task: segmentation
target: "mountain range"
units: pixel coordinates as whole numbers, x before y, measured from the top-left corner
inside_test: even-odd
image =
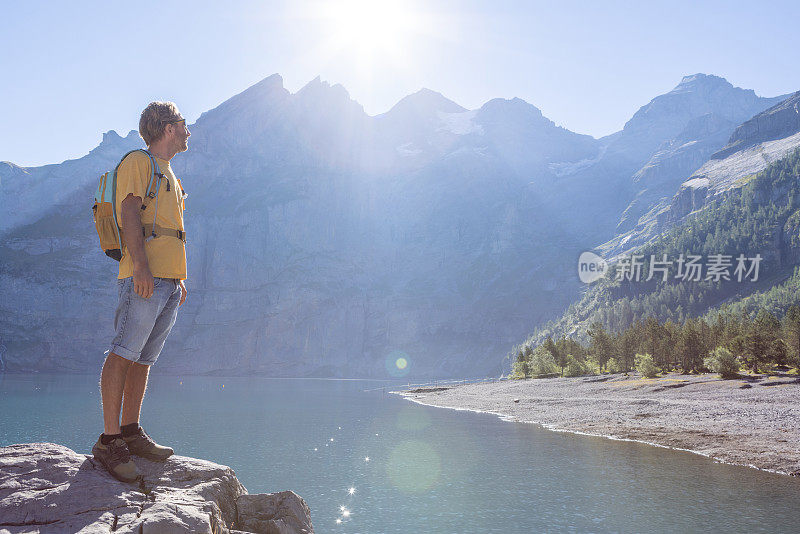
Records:
[[[274,74],[203,114],[191,127],[190,150],[173,158],[173,169],[185,186],[189,296],[158,364],[165,372],[367,377],[475,376],[501,373],[503,356],[538,325],[559,315],[586,290],[575,275],[579,253],[592,249],[614,257],[672,227],[702,202],[696,180],[710,180],[723,192],[738,183],[715,178],[713,167],[727,161],[753,172],[797,146],[790,94],[765,99],[715,76],[695,74],[637,111],[620,132],[598,139],[560,128],[536,107],[520,99],[494,99],[471,111],[427,88],[406,97],[384,114],[370,117],[343,87],[315,79],[294,94],[284,89],[281,77]],[[25,169],[6,162],[0,163],[0,200],[7,208],[0,215],[0,340],[8,370],[93,371],[111,340],[116,267],[99,249],[89,209],[97,178],[127,151],[143,145],[135,131],[122,137],[112,131],[86,157],[56,165]],[[395,364],[401,356],[409,364],[403,369]]]

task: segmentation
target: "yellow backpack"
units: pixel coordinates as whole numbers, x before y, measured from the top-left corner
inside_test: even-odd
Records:
[[[163,175],[160,170],[153,156],[146,149],[137,149],[129,152],[122,158],[113,171],[108,171],[101,176],[99,185],[97,190],[92,208],[93,216],[101,246],[106,255],[117,261],[121,261],[123,244],[122,233],[117,223],[116,202],[117,178],[117,170],[124,159],[133,152],[140,151],[146,154],[150,160],[151,174],[142,207],[143,211],[152,199],[157,197]],[[150,225],[151,234],[155,235],[154,225]],[[156,184],[154,193],[152,186]],[[156,211],[158,206],[156,202]]]

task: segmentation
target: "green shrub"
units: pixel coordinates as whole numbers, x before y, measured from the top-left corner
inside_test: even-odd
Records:
[[[592,358],[585,361],[578,359],[571,355],[567,355],[567,363],[564,372],[564,376],[567,377],[590,376],[599,374],[599,366]]]
[[[568,377],[572,377],[583,376],[588,374],[588,368],[585,363],[577,359],[571,354],[567,356],[567,364],[564,370],[564,376]]]
[[[606,364],[606,368],[608,372],[614,374],[624,372],[621,363],[615,358],[610,358]]]
[[[521,379],[527,377],[527,372],[528,362],[522,361],[515,361],[512,365],[512,371],[511,378],[516,379]]]
[[[586,371],[586,375],[599,375],[601,372],[601,368],[599,363],[594,357],[590,357],[585,361]]]
[[[651,355],[648,353],[646,354],[636,354],[634,358],[634,364],[636,371],[640,373],[643,377],[650,378],[657,376],[658,370]]]
[[[554,356],[548,351],[540,347],[534,350],[530,365],[530,373],[532,376],[555,373],[559,373],[560,369],[556,364]]]
[[[723,346],[717,346],[704,361],[704,365],[709,369],[719,374],[724,378],[733,378],[737,376],[740,369],[740,365],[738,360],[732,352]]]

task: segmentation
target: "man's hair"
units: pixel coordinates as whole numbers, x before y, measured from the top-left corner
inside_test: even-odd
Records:
[[[177,107],[173,102],[166,102],[156,101],[150,103],[144,110],[141,115],[139,123],[139,131],[140,135],[148,146],[160,140],[164,134],[166,125],[171,122],[182,119]]]

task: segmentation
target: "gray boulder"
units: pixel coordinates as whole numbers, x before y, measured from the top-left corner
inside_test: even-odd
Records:
[[[134,458],[143,476],[139,484],[125,484],[114,479],[91,456],[77,453],[66,447],[50,443],[32,443],[0,447],[0,534],[35,533],[108,533],[221,533],[238,532],[265,533],[313,533],[309,509],[303,499],[289,491],[272,494],[249,495],[231,468],[203,460],[175,455],[162,464]]]
[[[292,491],[283,491],[278,493],[268,494],[240,495],[237,500],[238,513],[239,519],[236,526],[246,532],[253,532],[275,534],[309,533],[313,531],[310,520],[310,511],[304,500]]]

